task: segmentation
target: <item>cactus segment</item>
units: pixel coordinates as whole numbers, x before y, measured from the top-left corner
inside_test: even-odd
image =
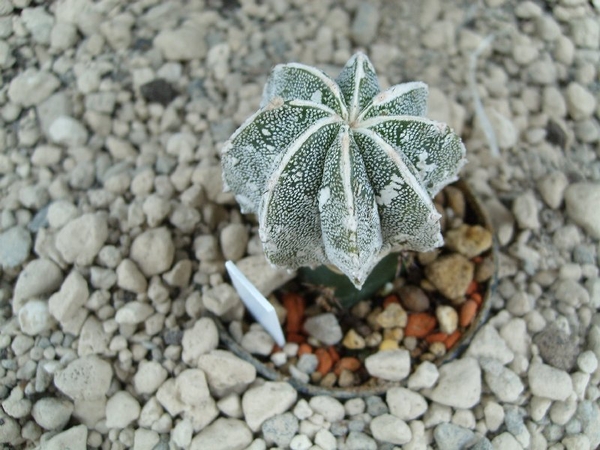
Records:
[[[319,196],[319,209],[324,247],[328,260],[347,275],[354,284],[361,284],[378,261],[377,257],[382,246],[378,211],[374,193],[362,159],[361,152],[349,131],[348,125],[343,125],[333,144],[327,152],[323,174],[323,180]]]
[[[383,92],[375,96],[372,101],[359,116],[359,123],[366,120],[374,117],[393,116],[425,116],[427,112],[427,104],[428,88],[426,84],[421,82],[410,82],[394,86]]]
[[[272,71],[270,76],[264,88],[261,104],[261,108],[265,106],[275,97],[281,97],[284,101],[289,100],[303,100],[324,105],[332,109],[337,115],[346,115],[346,107],[341,95],[340,89],[336,82],[323,72],[313,67],[295,63],[277,65]]]
[[[326,156],[326,151],[339,133],[340,123],[330,117],[319,121],[305,132],[287,149],[270,178],[259,208],[259,233],[266,256],[273,264],[295,268],[308,265],[322,264],[327,261],[322,236],[319,209],[319,195]]]
[[[375,70],[368,58],[363,53],[357,53],[350,59],[342,70],[336,81],[340,88],[348,109],[347,121],[351,124],[356,120],[359,114],[373,99],[380,91],[380,89]]]
[[[369,173],[371,185],[375,193],[381,225],[383,242],[387,243],[390,252],[396,252],[408,249],[416,251],[426,251],[442,245],[439,221],[440,216],[436,209],[430,196],[420,184],[418,173],[413,165],[402,153],[398,152],[378,135],[367,129],[357,129],[353,135],[360,149],[367,173]]]
[[[273,264],[290,268],[328,264],[336,265],[359,290],[378,262],[391,252],[402,250],[428,251],[443,244],[439,221],[440,217],[431,199],[440,189],[457,178],[457,173],[465,162],[465,149],[459,137],[446,125],[424,118],[427,107],[427,86],[420,82],[399,84],[381,93],[373,66],[364,54],[358,53],[351,58],[335,81],[318,69],[295,63],[276,66],[264,89],[261,108],[238,129],[224,146],[221,156],[224,182],[234,193],[243,212],[256,212],[259,220],[259,233],[266,256]]]
[[[222,161],[224,178],[227,185],[235,194],[236,198],[244,213],[258,211],[259,204],[268,178],[272,171],[278,157],[306,130],[320,120],[332,116],[328,110],[320,105],[297,101],[284,102],[277,96],[264,108],[247,120],[226,143],[222,151]]]
[[[456,180],[458,171],[466,162],[465,156],[466,150],[459,137],[445,124],[437,122],[421,117],[396,116],[369,119],[361,123],[360,127],[373,131],[400,153],[406,156],[417,170],[420,178],[430,196],[434,196],[446,185]]]

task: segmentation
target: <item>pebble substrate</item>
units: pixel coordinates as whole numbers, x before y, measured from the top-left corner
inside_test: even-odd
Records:
[[[458,449],[471,445],[480,449],[596,449],[600,443],[600,280],[598,268],[600,229],[600,130],[599,119],[600,3],[596,0],[446,0],[403,1],[201,0],[180,1],[0,0],[0,281],[0,443],[10,448],[81,449],[249,448],[334,449]],[[430,86],[429,117],[449,123],[464,139],[469,163],[461,173],[482,199],[493,221],[499,243],[499,282],[492,313],[463,356],[440,367],[426,361],[386,395],[340,401],[328,396],[304,397],[285,382],[267,382],[248,364],[219,346],[216,324],[202,315],[208,310],[226,320],[240,319],[244,312],[236,293],[225,280],[224,259],[234,260],[267,292],[287,273],[273,271],[263,260],[255,225],[249,226],[230,195],[222,192],[218,153],[224,141],[257,107],[270,67],[295,60],[334,73],[359,49],[370,55],[384,88],[401,81],[423,80]]]

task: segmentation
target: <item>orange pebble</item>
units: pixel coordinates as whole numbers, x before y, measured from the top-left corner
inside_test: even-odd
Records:
[[[319,348],[315,351],[318,361],[318,365],[316,370],[323,376],[330,372],[333,366],[333,362],[329,353],[325,348]]]
[[[305,336],[302,335],[298,333],[287,333],[286,338],[287,342],[291,342],[300,344],[305,342],[306,340]]]
[[[335,366],[334,372],[338,377],[343,370],[348,370],[354,372],[358,370],[361,366],[360,362],[357,358],[351,357],[343,357],[337,362]]]
[[[313,353],[313,349],[310,344],[305,343],[301,343],[299,346],[297,353],[298,356],[302,356],[300,355],[309,353],[307,354]]]
[[[334,364],[340,360],[340,357],[338,353],[334,347],[333,346],[329,346],[327,349],[328,352]]]
[[[471,295],[477,292],[478,287],[478,283],[474,280],[472,280],[469,285],[466,292],[467,295]]]
[[[449,349],[454,346],[458,340],[459,340],[462,335],[462,334],[458,329],[448,336],[444,342],[446,349]]]
[[[285,328],[288,333],[297,333],[301,331],[304,317],[305,302],[304,298],[297,294],[291,293],[284,293],[282,301],[283,305],[287,311],[286,326]]]
[[[384,309],[388,307],[390,304],[395,303],[400,303],[399,299],[395,294],[391,294],[386,297],[383,302],[383,307]]]
[[[471,324],[477,312],[478,306],[477,302],[473,300],[467,300],[462,306],[460,312],[459,318],[459,322],[461,327],[466,327]]]
[[[428,335],[434,330],[437,325],[437,321],[435,317],[427,313],[415,313],[409,315],[407,325],[405,329],[405,336],[410,337],[424,338]]]
[[[449,336],[448,334],[439,332],[441,333],[434,333],[429,335],[425,337],[426,342],[430,343],[437,342],[445,342],[445,341]]]
[[[474,301],[479,305],[481,305],[482,301],[482,296],[477,291],[470,296],[470,299]]]
[[[472,258],[472,262],[476,264],[480,264],[483,260],[484,259],[480,256],[476,256]]]

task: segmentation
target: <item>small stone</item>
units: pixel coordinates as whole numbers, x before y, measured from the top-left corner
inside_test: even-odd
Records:
[[[217,397],[222,397],[232,392],[241,392],[251,383],[256,379],[256,370],[254,366],[229,352],[222,350],[213,350],[208,353],[202,354],[198,357],[198,368],[202,369],[205,373],[211,390]]]
[[[309,405],[314,413],[322,415],[328,422],[333,423],[343,420],[345,413],[344,406],[337,400],[332,397],[324,395],[320,395],[310,398]]]
[[[365,339],[353,329],[350,329],[346,334],[341,344],[346,348],[353,350],[361,349],[365,348]]]
[[[135,238],[131,246],[130,255],[132,259],[146,276],[150,276],[160,274],[169,270],[172,264],[175,250],[171,234],[167,228],[161,227],[162,228],[151,229],[142,233]]]
[[[141,294],[145,293],[147,290],[148,284],[146,279],[133,261],[129,259],[123,259],[119,264],[116,271],[117,281],[117,286],[122,289],[136,293]]]
[[[372,419],[370,424],[370,428],[374,438],[379,441],[386,442],[397,445],[403,445],[408,443],[412,438],[412,432],[408,425],[402,420],[394,415],[388,414],[384,414]]]
[[[566,93],[567,108],[570,116],[575,120],[582,120],[591,117],[596,109],[597,103],[595,96],[579,83],[575,82],[572,82],[567,86]]]
[[[476,359],[467,357],[462,359],[449,362],[442,366],[439,370],[439,379],[437,385],[431,390],[424,391],[425,396],[438,403],[456,408],[467,409],[471,408],[477,404],[480,400],[481,392],[481,369]]]
[[[51,141],[54,143],[70,147],[74,147],[83,145],[87,142],[88,136],[88,132],[84,126],[77,120],[69,116],[63,116],[58,117],[53,121],[48,130],[48,135]]]
[[[158,103],[166,107],[172,100],[176,98],[178,94],[171,84],[163,79],[159,78],[148,82],[140,86],[140,92],[144,98],[149,103]]]
[[[192,21],[187,21],[173,30],[164,30],[160,31],[153,41],[153,45],[163,54],[164,58],[170,61],[186,61],[203,58],[206,54],[207,50],[204,38],[204,33],[201,27],[199,27]],[[196,45],[188,45],[193,41]]]
[[[585,373],[589,374],[593,374],[596,370],[598,366],[598,360],[596,356],[593,351],[587,350],[580,354],[577,358],[577,364],[580,370]]]
[[[288,447],[293,437],[295,436],[299,429],[298,420],[291,412],[285,412],[287,413],[277,415],[266,420],[262,425],[261,430],[264,438],[267,443],[273,443],[279,447],[284,448]]]
[[[423,312],[428,310],[430,306],[430,300],[422,289],[413,285],[404,285],[397,291],[402,304],[407,311],[414,312]]]
[[[296,272],[274,267],[268,262],[263,254],[258,255],[249,256],[239,260],[236,264],[240,270],[257,289],[266,297],[267,297],[275,290],[292,279],[296,276]]]
[[[56,320],[60,322],[63,327],[82,312],[82,308],[88,300],[89,294],[87,283],[81,274],[74,270],[69,275],[63,283],[59,292],[52,295],[48,301],[49,311]],[[84,312],[84,319],[87,314]]]
[[[157,361],[148,361],[144,360],[139,363],[137,371],[133,378],[133,385],[139,394],[153,394],[162,384],[167,379],[168,373]]]
[[[504,410],[502,406],[496,402],[492,401],[489,401],[484,408],[484,413],[485,423],[489,431],[495,431],[503,424],[505,415]]]
[[[494,327],[490,324],[486,324],[479,330],[473,338],[469,347],[466,353],[469,356],[479,359],[486,358],[499,360],[502,364],[509,364],[514,358],[514,354],[510,349]]]
[[[518,196],[514,201],[512,210],[517,222],[518,226],[523,229],[539,229],[540,225],[538,217],[538,209],[535,197],[532,191],[527,191],[527,192]]]
[[[118,391],[107,401],[106,408],[106,426],[110,428],[124,429],[132,422],[138,419],[141,409],[138,401],[130,394],[126,391]]]
[[[309,438],[304,434],[298,434],[294,436],[290,442],[290,446],[289,446],[291,450],[308,450],[311,448],[312,444]]]
[[[458,326],[458,314],[455,308],[451,306],[441,305],[436,308],[436,317],[438,321],[440,331],[443,333],[450,334],[457,330]]]
[[[72,403],[66,399],[62,398],[46,397],[37,401],[34,405],[32,411],[32,416],[38,425],[47,430],[60,430],[64,428],[69,421],[74,408]]]
[[[471,226],[464,224],[459,227],[448,231],[445,236],[445,243],[446,247],[463,255],[468,258],[472,258],[479,255],[492,247],[492,235],[490,231],[478,225]]]
[[[242,406],[246,422],[252,431],[256,431],[260,428],[264,421],[276,415],[286,412],[295,402],[297,398],[297,392],[292,386],[284,382],[265,382],[263,385],[252,388],[246,391],[242,398]]]
[[[428,404],[424,397],[410,389],[402,387],[392,387],[387,391],[386,400],[390,413],[404,421],[409,421],[417,418],[423,415],[427,410]]]
[[[377,450],[377,444],[375,440],[366,434],[362,432],[356,431],[350,431],[346,439],[345,446],[346,450]],[[385,422],[383,425],[385,426]]]
[[[1,233],[0,234],[0,266],[7,268],[14,268],[22,264],[28,258],[32,244],[32,239],[30,233],[24,228],[20,226],[15,226]]]
[[[470,444],[474,443],[475,435],[472,431],[451,423],[444,423],[439,425],[434,429],[433,436],[438,448],[441,450],[452,450],[465,448],[469,448]],[[505,447],[496,447],[500,449]]]
[[[474,275],[474,264],[463,256],[459,254],[451,254],[437,259],[430,264],[426,266],[425,271],[427,277],[440,293],[451,300],[460,299],[465,295]]]
[[[380,19],[379,10],[376,6],[368,3],[360,3],[351,26],[351,36],[356,43],[361,46],[369,46],[377,35],[377,31]]]
[[[240,305],[241,301],[237,292],[230,284],[223,283],[205,291],[202,300],[203,304],[207,310],[219,316],[221,316],[232,310],[236,307]]]
[[[75,426],[53,436],[44,442],[44,450],[61,450],[65,449],[76,450],[84,450],[87,448],[88,430],[87,426],[82,424],[82,425]]]
[[[258,330],[254,329],[247,332],[243,337],[241,343],[242,347],[252,354],[267,356],[271,354],[274,344],[275,344],[273,338],[263,329]]]
[[[529,386],[533,395],[547,398],[551,400],[557,400],[562,401],[566,400],[573,391],[572,386],[572,382],[567,372],[555,368],[538,362],[531,363],[528,373]]]
[[[136,325],[142,323],[152,315],[155,311],[153,307],[148,303],[137,301],[131,301],[126,303],[116,311],[115,320],[119,325]]]
[[[516,402],[519,396],[524,391],[524,386],[519,376],[509,369],[504,367],[503,365],[496,360],[490,360],[482,361],[482,367],[485,373],[484,378],[487,384],[499,400],[503,402],[510,403]]]
[[[18,442],[21,437],[21,428],[19,425],[18,421],[14,419],[8,415],[0,408],[0,443],[5,444],[10,444],[16,442]],[[86,447],[82,447],[83,450]]]
[[[563,330],[554,323],[551,323],[542,331],[533,337],[533,341],[538,347],[540,355],[545,362],[559,369],[569,371],[573,368],[580,350],[575,336],[570,336]]]
[[[600,25],[595,17],[582,17],[584,18],[576,19],[571,21],[571,30],[574,43],[579,47],[590,49],[598,49],[600,46]]]
[[[30,336],[35,336],[51,329],[55,322],[54,321],[50,313],[47,301],[41,300],[30,300],[18,311],[18,318],[19,326],[22,332]]]
[[[19,275],[14,290],[12,305],[13,307],[13,314],[17,314],[18,312],[28,299],[41,296],[55,291],[61,284],[63,280],[63,275],[61,270],[52,260],[43,259],[36,259],[28,263]]]
[[[410,371],[411,364],[409,351],[403,349],[389,350],[376,353],[369,356],[365,359],[365,366],[370,375],[384,380],[393,381],[400,381],[407,377]]]
[[[246,227],[242,224],[237,224],[233,223],[228,225],[221,231],[220,238],[220,243],[224,258],[227,260],[237,261],[243,257],[246,251],[246,247],[249,239]]]
[[[87,266],[91,265],[94,259],[104,244],[108,236],[108,226],[106,218],[103,214],[97,213],[87,213],[68,222],[59,232],[56,237],[56,247],[64,259],[68,263],[74,263],[81,266]]]
[[[30,68],[20,73],[11,80],[8,90],[8,96],[13,103],[26,107],[38,105],[48,98],[60,85],[58,78],[51,73]]]
[[[406,326],[408,320],[408,316],[406,312],[399,303],[392,302],[376,317],[376,321],[382,328],[387,329],[395,328],[400,327],[402,328]]]
[[[15,386],[11,391],[9,396],[2,403],[2,407],[4,411],[10,416],[16,419],[20,419],[25,417],[29,415],[31,411],[32,407],[31,401],[27,398],[24,397],[24,393],[23,388],[19,386]]]
[[[312,337],[316,339],[325,345],[334,345],[340,342],[343,336],[342,331],[336,316],[331,313],[324,313],[307,319],[304,324],[304,330]]]
[[[408,379],[408,388],[414,391],[434,386],[438,379],[439,373],[436,365],[428,361],[425,361],[420,364]]]
[[[190,450],[220,449],[235,450],[242,450],[249,446],[252,441],[252,433],[246,424],[242,420],[227,418],[219,418],[205,428],[192,439]]]
[[[207,353],[217,348],[219,341],[218,330],[213,320],[209,318],[201,318],[196,322],[192,328],[184,331],[182,342],[183,351],[182,356],[183,361],[187,364],[193,366],[197,365],[197,360],[199,356]]]
[[[565,190],[565,199],[567,215],[571,220],[585,229],[593,238],[600,239],[600,210],[596,207],[600,202],[600,184],[580,182],[572,184]]]
[[[113,373],[111,365],[107,362],[94,355],[89,355],[72,361],[65,369],[58,371],[54,378],[54,384],[59,390],[74,400],[96,400],[104,397],[109,389]]]
[[[559,208],[562,203],[564,196],[564,192],[568,184],[568,180],[565,174],[562,172],[557,171],[545,176],[538,181],[537,186],[541,196],[544,201],[550,208],[555,209]]]

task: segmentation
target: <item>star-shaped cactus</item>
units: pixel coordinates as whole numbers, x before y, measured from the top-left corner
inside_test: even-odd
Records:
[[[337,266],[359,289],[378,261],[391,252],[403,250],[428,251],[443,244],[439,221],[440,217],[431,198],[443,187],[457,178],[457,173],[465,162],[465,149],[460,139],[447,125],[425,118],[428,90],[424,82],[401,83],[381,93],[373,65],[363,53],[357,53],[348,62],[336,81],[316,68],[296,63],[275,66],[266,84],[260,109],[237,130],[224,146],[221,157],[226,188],[233,190],[243,212],[257,212],[260,237],[268,260],[275,265],[292,268],[328,264]]]

